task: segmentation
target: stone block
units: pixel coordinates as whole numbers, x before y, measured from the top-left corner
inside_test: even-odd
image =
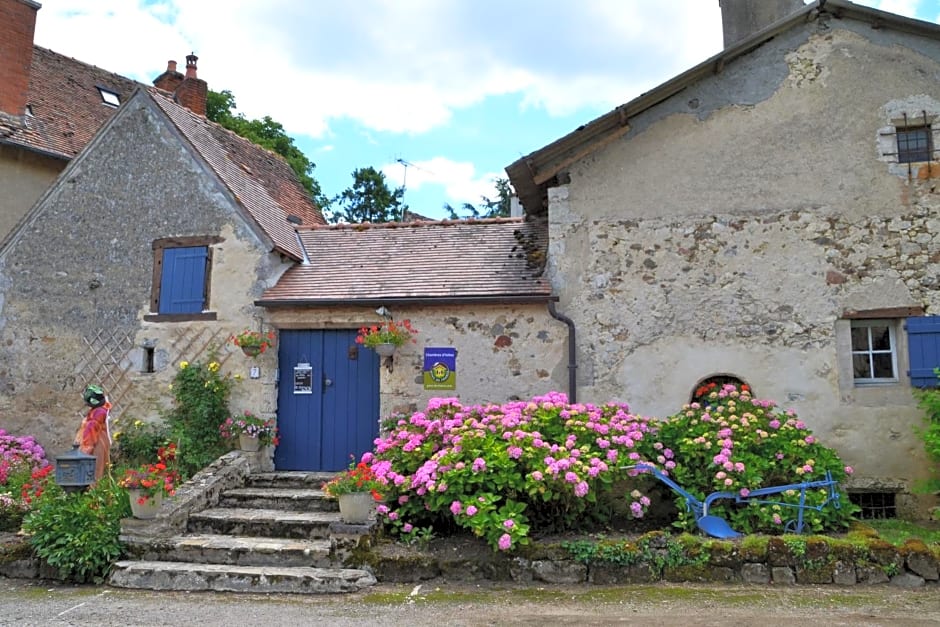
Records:
[[[893,586],[905,589],[913,589],[920,588],[925,586],[925,582],[924,578],[912,573],[905,572],[890,578],[890,584]]]
[[[745,563],[741,569],[741,575],[744,582],[751,584],[769,584],[771,579],[770,571],[765,564],[757,563]]]
[[[550,583],[584,583],[587,579],[587,569],[586,565],[572,561],[550,561],[536,560],[531,563],[532,574],[535,580]]]
[[[771,578],[773,583],[776,584],[792,585],[796,583],[796,579],[793,571],[790,567],[784,566],[773,566],[771,569]]]

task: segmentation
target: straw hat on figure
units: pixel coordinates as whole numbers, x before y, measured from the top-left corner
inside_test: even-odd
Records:
[[[111,405],[101,387],[96,385],[88,385],[83,394],[84,401],[90,408],[84,417],[75,438],[75,442],[83,453],[92,455],[96,458],[95,481],[99,480],[106,472],[110,464],[110,448],[112,443],[109,426],[109,413]]]

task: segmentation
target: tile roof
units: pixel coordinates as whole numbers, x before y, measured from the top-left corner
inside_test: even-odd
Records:
[[[279,251],[297,260],[304,258],[295,230],[295,224],[288,221],[288,216],[295,216],[305,225],[326,224],[318,207],[314,204],[290,167],[281,157],[192,112],[174,101],[168,92],[151,87],[147,90],[154,100],[242,205],[253,220],[270,238]]]
[[[117,111],[115,107],[104,104],[98,86],[119,94],[121,102],[125,102],[140,85],[135,81],[38,46],[33,46],[28,101],[32,114],[25,116],[25,126],[19,123],[9,124],[0,122],[0,141],[17,145],[69,160],[79,153],[96,133]]]
[[[552,298],[550,282],[542,275],[548,231],[544,222],[525,221],[521,218],[492,219],[376,224],[345,224],[298,230],[310,262],[289,268],[274,287],[267,290],[258,304],[268,306],[301,304],[386,303],[423,301],[502,302],[548,301]]]

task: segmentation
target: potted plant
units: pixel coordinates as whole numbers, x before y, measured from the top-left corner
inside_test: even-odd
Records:
[[[396,349],[409,341],[415,344],[416,340],[412,337],[419,332],[411,324],[409,319],[398,323],[392,320],[386,320],[379,324],[361,328],[356,339],[357,343],[374,350],[381,356],[391,356]]]
[[[363,524],[367,522],[373,510],[374,502],[382,499],[383,484],[377,479],[371,467],[364,460],[357,463],[353,460],[350,464],[349,468],[323,484],[322,488],[327,496],[338,500],[341,517],[344,522],[351,524]]]
[[[269,331],[266,333],[246,329],[231,336],[230,341],[236,346],[240,347],[244,354],[253,357],[264,352],[275,343],[275,335],[273,331]]]
[[[127,469],[117,484],[128,490],[132,512],[134,518],[147,519],[154,518],[161,506],[164,496],[172,496],[175,492],[175,486],[179,478],[178,472],[173,468],[176,455],[176,446],[173,442],[158,449],[158,459],[156,463],[143,465],[137,468]]]
[[[219,427],[220,433],[222,437],[229,440],[239,438],[239,449],[250,452],[257,452],[262,446],[275,445],[279,444],[278,432],[274,418],[264,419],[247,410],[240,414],[229,416]]]

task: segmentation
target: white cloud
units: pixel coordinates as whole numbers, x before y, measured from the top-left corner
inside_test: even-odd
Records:
[[[385,175],[390,184],[396,187],[405,186],[407,190],[417,191],[425,186],[438,185],[443,187],[447,201],[453,204],[459,204],[464,202],[479,203],[481,197],[495,198],[497,194],[494,183],[496,178],[505,177],[505,173],[490,172],[477,173],[474,164],[469,162],[459,162],[443,157],[435,157],[428,160],[413,162],[397,162],[384,165],[379,168]]]

